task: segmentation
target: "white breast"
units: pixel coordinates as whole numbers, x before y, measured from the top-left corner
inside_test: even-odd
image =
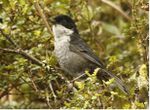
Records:
[[[57,57],[59,61],[64,60],[65,60],[65,59],[64,55],[65,57],[69,49],[70,35],[74,32],[72,30],[68,29],[61,25],[57,24],[58,25],[53,25],[52,29],[54,36],[55,42],[54,43],[55,49],[54,49],[56,57]]]

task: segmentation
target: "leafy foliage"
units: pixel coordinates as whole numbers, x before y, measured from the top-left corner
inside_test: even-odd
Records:
[[[123,80],[129,89],[130,94],[129,97],[113,86],[113,78],[106,82],[97,80],[96,75],[96,71],[91,75],[87,72],[85,73],[89,76],[86,80],[70,82],[72,79],[59,69],[57,62],[53,53],[53,37],[51,33],[49,33],[38,12],[35,7],[33,0],[2,0],[0,3],[0,30],[2,30],[0,34],[0,108],[90,108],[102,108],[106,109],[117,108],[131,109],[142,108],[142,109],[147,108],[148,104],[148,50],[148,0],[114,0],[110,3],[114,5],[114,8],[101,0],[39,0],[40,5],[49,20],[52,17],[59,14],[68,14],[75,20],[82,38],[88,43],[95,52],[107,66],[107,68]],[[48,71],[43,66],[37,65],[21,54],[13,52],[4,51],[4,49],[17,50],[17,45],[28,54],[55,68],[53,71]],[[124,13],[128,14],[129,18],[125,17],[115,6],[119,6]],[[4,35],[8,35],[13,40],[15,44],[14,44]]]

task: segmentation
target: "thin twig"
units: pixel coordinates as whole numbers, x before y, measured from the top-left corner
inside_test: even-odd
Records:
[[[35,83],[31,77],[30,79],[32,84],[34,89],[35,89],[36,93],[37,92],[39,91]]]
[[[73,82],[79,79],[84,76],[86,75],[84,74],[81,75],[73,79],[71,82]]]
[[[40,65],[38,66],[42,66],[47,65],[45,64],[34,57],[28,54],[22,50],[20,49],[18,49],[14,50],[16,49],[2,48],[0,46],[0,50],[3,52],[8,53],[13,53],[18,54],[22,56],[30,61],[35,64]]]
[[[35,3],[34,1],[34,5],[36,9],[39,13],[41,17],[43,20],[43,21],[45,24],[50,34],[52,35],[52,32],[46,17],[38,2],[37,0]]]
[[[0,92],[0,98],[1,100],[3,96],[4,98],[4,96],[9,94],[9,92],[14,88],[12,87],[13,88],[8,88],[3,91]]]
[[[51,106],[49,96],[47,88],[46,90],[46,102],[48,103],[46,103],[51,109]]]
[[[50,90],[51,89],[54,99],[55,103],[56,101],[56,99],[57,97],[54,91],[50,80],[49,85]]]
[[[124,11],[119,8],[121,7],[119,7],[112,2],[108,0],[101,0],[101,2],[111,7],[120,13],[123,17],[129,21],[131,21],[131,19]]]
[[[12,40],[10,36],[5,34],[1,28],[0,30],[1,34],[12,44],[14,45],[12,46],[18,47],[18,45]]]

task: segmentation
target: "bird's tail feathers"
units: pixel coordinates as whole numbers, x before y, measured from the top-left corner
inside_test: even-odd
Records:
[[[115,82],[118,86],[125,94],[129,95],[129,91],[128,90],[120,79],[116,76],[110,72],[104,69],[101,70],[104,71],[106,73],[108,73],[106,74],[110,76],[110,77],[115,79]]]

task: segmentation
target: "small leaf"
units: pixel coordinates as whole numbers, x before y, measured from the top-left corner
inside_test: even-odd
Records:
[[[112,84],[115,80],[116,79],[112,78],[107,81],[102,81],[107,85],[108,85]]]
[[[118,95],[118,92],[111,91],[110,93],[113,95]]]
[[[120,31],[119,30],[115,25],[106,23],[102,23],[102,26],[104,30],[111,33],[112,34],[117,35],[121,35]]]
[[[97,98],[97,96],[92,96],[92,100],[98,99]]]
[[[75,83],[78,87],[80,90],[84,89],[85,84],[83,82],[79,82],[75,81]]]
[[[35,32],[34,30],[34,35],[39,36],[40,36],[41,32],[42,31],[37,30]]]
[[[100,69],[101,68],[96,68],[93,73],[94,76],[96,76],[98,72]]]

